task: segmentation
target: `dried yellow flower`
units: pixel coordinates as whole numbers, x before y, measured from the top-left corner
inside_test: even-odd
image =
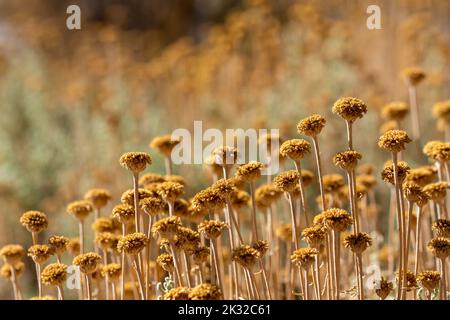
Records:
[[[122,155],[119,160],[120,165],[126,169],[136,174],[146,169],[147,165],[151,165],[152,163],[152,158],[147,153],[141,152],[129,152]]]
[[[76,256],[73,260],[73,264],[79,267],[81,272],[85,274],[90,274],[96,271],[101,261],[101,257],[97,254],[93,252],[90,252],[82,254]]]
[[[110,199],[111,199],[111,195],[109,191],[105,189],[94,188],[96,189],[92,189],[85,193],[84,198],[86,200],[90,201],[96,209],[99,209],[105,207]]]
[[[163,136],[158,136],[153,139],[149,144],[150,148],[156,149],[157,150],[162,154],[167,157],[170,157],[172,151],[181,141],[179,138],[173,137],[170,135],[161,135]]]
[[[388,104],[384,106],[381,112],[383,118],[389,120],[401,121],[405,118],[409,111],[409,106],[404,102],[399,101],[395,101]]]
[[[66,211],[70,214],[72,215],[79,220],[83,221],[93,210],[93,206],[92,205],[89,201],[83,200],[78,200],[80,201],[75,201],[68,204]]]
[[[338,167],[346,171],[352,171],[357,166],[358,160],[362,159],[362,154],[356,151],[351,150],[347,150],[347,151],[340,152],[336,154],[333,158],[333,163]]]
[[[70,241],[67,237],[54,235],[55,236],[51,236],[48,240],[48,243],[51,248],[56,254],[60,255],[64,253],[67,249],[67,247]]]
[[[351,249],[351,251],[357,254],[361,254],[363,252],[369,247],[372,245],[372,238],[366,233],[364,233],[360,232],[360,233],[348,235],[344,240],[344,247],[347,248]]]
[[[450,254],[450,238],[438,237],[431,240],[430,240],[427,246],[428,250],[439,259],[446,259]]]
[[[293,139],[285,141],[281,146],[280,149],[280,154],[285,157],[288,157],[295,161],[299,161],[300,160],[307,154],[311,152],[311,144],[305,140],[303,139]]]
[[[423,271],[418,274],[417,279],[418,283],[424,288],[430,291],[431,292],[436,288],[437,288],[441,280],[441,276],[439,272],[437,271]]]
[[[290,170],[280,173],[273,181],[273,183],[275,187],[284,192],[292,192],[299,183],[300,175],[297,170]]]
[[[359,118],[362,118],[367,111],[367,107],[365,103],[361,100],[357,98],[349,97],[345,97],[337,100],[334,104],[332,108],[333,113],[337,114],[345,120],[351,122],[353,122]]]
[[[191,288],[183,287],[177,287],[171,289],[163,295],[163,300],[189,300],[189,294],[190,294],[192,290]]]
[[[205,219],[205,221],[199,224],[198,227],[198,231],[203,234],[204,234],[206,238],[211,239],[215,239],[219,237],[222,233],[223,229],[228,227],[226,223],[222,221],[216,220],[212,220],[206,221]]]
[[[406,132],[402,130],[390,130],[381,135],[378,141],[378,146],[383,149],[392,152],[399,152],[406,149],[406,144],[412,141]]]
[[[142,233],[138,232],[137,233],[133,233],[120,237],[117,246],[118,251],[122,253],[122,251],[128,254],[133,255],[137,254],[144,249],[148,242],[148,239],[146,235]]]
[[[295,250],[291,256],[291,259],[292,263],[306,270],[310,267],[315,260],[315,258],[319,253],[319,251],[315,248],[302,248]]]
[[[46,229],[48,225],[48,220],[46,214],[42,212],[38,211],[26,211],[20,218],[20,222],[29,232],[38,233],[39,233]]]
[[[52,249],[49,246],[45,245],[32,245],[28,250],[28,256],[32,257],[33,261],[34,261],[38,264],[42,264],[48,260],[53,253]]]
[[[126,204],[119,204],[114,207],[112,211],[112,216],[116,219],[123,224],[125,224],[130,221],[134,219],[135,213],[133,206]]]
[[[0,250],[0,257],[4,259],[5,262],[9,264],[14,265],[20,262],[22,258],[25,254],[25,250],[24,249],[21,245],[15,244],[10,244],[3,246]]]
[[[326,123],[326,119],[321,116],[317,114],[314,114],[301,120],[299,122],[297,125],[297,129],[300,134],[302,134],[313,137],[317,136],[322,130]]]
[[[259,251],[254,248],[248,245],[240,245],[234,249],[232,253],[232,260],[235,261],[239,264],[245,268],[251,268],[258,260],[260,256]]]
[[[48,285],[58,286],[62,284],[66,280],[67,276],[67,266],[63,264],[59,263],[54,263],[47,265],[42,271],[41,275],[41,279],[43,284]]]

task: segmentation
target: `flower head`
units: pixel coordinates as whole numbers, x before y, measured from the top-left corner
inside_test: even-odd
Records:
[[[412,141],[406,132],[402,130],[390,130],[381,135],[378,141],[378,146],[383,149],[392,152],[399,152],[406,149],[406,144]]]
[[[0,250],[0,258],[3,258],[5,262],[11,265],[14,265],[20,262],[22,258],[25,254],[25,250],[24,249],[21,245],[15,244],[10,244],[3,246]]]
[[[37,244],[32,246],[28,249],[28,256],[32,257],[33,261],[34,261],[38,264],[42,264],[48,260],[53,253],[53,251],[49,246],[45,245],[41,245]]]
[[[413,85],[413,86],[417,85],[421,82],[426,78],[426,74],[423,69],[422,69],[418,67],[409,67],[402,70],[402,75],[405,80],[409,85]]]
[[[319,251],[315,248],[302,248],[295,250],[291,256],[291,261],[296,265],[306,270],[310,267],[315,260],[315,258],[319,253]]]
[[[269,249],[269,245],[268,241],[264,240],[258,240],[252,244],[252,247],[258,251],[259,257],[264,257],[267,252]]]
[[[22,262],[18,262],[13,265],[6,263],[0,268],[0,277],[2,277],[9,280],[12,280],[12,268],[14,268],[14,271],[16,279],[20,277],[22,277],[21,276],[25,270],[25,264]]]
[[[51,236],[48,240],[48,243],[51,248],[56,254],[60,255],[64,253],[67,249],[67,247],[70,241],[67,237],[54,235],[55,236]]]
[[[352,122],[358,119],[363,117],[363,116],[367,111],[367,107],[365,103],[361,100],[357,98],[349,97],[345,97],[337,100],[334,104],[332,108],[333,113],[337,114],[345,120]]]
[[[101,189],[97,188],[96,189],[92,189],[85,193],[84,198],[86,200],[90,201],[93,205],[95,208],[99,209],[105,207],[110,199],[111,199],[111,195],[109,191],[105,189]]]
[[[446,259],[450,254],[450,238],[438,237],[431,240],[430,240],[427,246],[428,250],[439,259]]]
[[[236,189],[235,184],[235,180],[233,179],[218,179],[211,187],[211,189],[216,192],[221,196],[224,198],[229,199],[231,195]]]
[[[297,129],[300,134],[305,134],[303,135],[314,137],[318,135],[322,130],[326,123],[326,119],[321,116],[317,114],[314,114],[301,120],[299,122],[297,125]]]
[[[431,183],[427,185],[423,188],[423,192],[428,195],[431,200],[436,201],[443,201],[444,198],[445,200],[446,194],[446,190],[450,187],[449,183],[445,182],[434,182],[436,183]]]
[[[113,230],[113,219],[105,217],[102,217],[98,218],[92,223],[91,228],[95,233],[108,232],[112,232]]]
[[[406,103],[398,101],[396,101],[388,104],[384,106],[381,113],[383,118],[389,120],[394,120],[399,121],[405,118],[409,111],[409,107]]]
[[[393,289],[393,283],[388,281],[383,277],[381,277],[380,281],[379,279],[378,285],[375,289],[376,294],[381,298],[379,299],[385,300],[390,293]]]
[[[189,294],[190,294],[192,290],[191,288],[183,287],[177,287],[171,289],[163,295],[163,300],[189,300]]]
[[[137,233],[133,233],[120,237],[117,246],[118,251],[120,252],[124,252],[128,254],[133,255],[137,254],[144,249],[148,242],[148,239],[146,235],[142,233],[138,232]]]
[[[323,185],[325,193],[335,193],[339,191],[339,189],[345,185],[345,181],[342,175],[338,174],[329,174],[323,176]]]
[[[387,161],[384,166],[381,176],[383,180],[384,181],[393,185],[395,184],[395,179],[393,162],[391,161]],[[403,183],[410,169],[409,165],[405,162],[400,160],[397,164],[397,176],[400,183]]]
[[[145,170],[147,166],[152,164],[152,158],[147,153],[141,152],[129,152],[122,155],[119,160],[120,165],[126,169],[136,174],[140,172]]]
[[[310,227],[303,229],[302,234],[303,239],[307,242],[310,247],[318,248],[325,240],[326,236],[326,228],[323,226],[319,224],[320,225],[314,225]]]
[[[290,170],[281,173],[277,176],[275,178],[273,182],[274,186],[280,190],[284,192],[292,192],[299,183],[300,175],[297,170]]]
[[[211,239],[215,239],[219,237],[222,233],[223,229],[228,227],[227,224],[222,221],[216,220],[208,220],[210,221],[205,221],[199,224],[198,227],[198,231],[203,234],[204,234],[206,238]]]
[[[210,255],[210,250],[208,247],[200,246],[193,250],[192,255],[194,262],[198,265],[199,265],[207,261]]]
[[[174,268],[174,263],[173,258],[170,254],[164,253],[158,256],[156,260],[157,264],[160,265],[161,268],[168,272],[173,272]]]
[[[125,204],[119,204],[114,207],[112,211],[112,216],[120,222],[124,224],[125,224],[129,221],[133,220],[134,218],[135,213],[134,209],[131,205]]]
[[[134,189],[129,189],[124,192],[121,196],[121,200],[122,204],[125,204],[134,207]],[[138,201],[140,201],[146,198],[153,196],[152,192],[146,189],[142,188],[138,188]]]
[[[258,250],[257,250],[251,246],[247,245],[240,245],[234,249],[232,253],[232,260],[237,262],[239,264],[245,268],[251,268],[258,260],[260,256]]]
[[[241,165],[237,169],[236,175],[243,180],[247,182],[255,181],[256,180],[260,178],[261,174],[261,169],[265,166],[261,163],[256,161],[250,161],[249,163]]]
[[[436,288],[437,288],[441,280],[441,276],[439,272],[437,271],[423,271],[418,274],[417,279],[418,283],[427,290],[432,291]]]
[[[150,148],[156,149],[157,150],[162,154],[167,157],[170,157],[172,151],[174,147],[180,143],[182,141],[178,138],[175,138],[170,135],[161,135],[163,136],[158,136],[153,139],[149,144]]]
[[[212,154],[214,158],[214,163],[220,166],[230,166],[236,163],[238,159],[238,152],[236,148],[234,147],[226,146],[222,146],[213,150]]]
[[[202,211],[213,211],[221,209],[225,207],[226,201],[225,197],[223,196],[223,192],[220,192],[220,190],[210,187],[209,188],[202,190],[195,195],[192,200],[192,205],[195,210]]]
[[[65,281],[67,277],[67,266],[63,264],[59,263],[53,263],[48,265],[42,270],[41,277],[42,283],[46,285],[51,285],[56,286],[60,285],[65,282]]]
[[[272,184],[265,184],[256,189],[255,196],[257,206],[261,208],[266,208],[279,199],[281,195],[281,191]]]
[[[73,264],[79,267],[80,267],[80,271],[85,274],[90,274],[96,271],[101,261],[101,257],[97,254],[93,252],[89,252],[87,253],[81,254],[76,256],[73,260]]]
[[[352,223],[352,219],[349,213],[343,209],[335,208],[330,208],[322,213],[323,215],[325,225],[331,229],[336,231],[338,232],[342,232],[346,230]]]
[[[348,235],[344,240],[344,247],[351,249],[351,251],[357,254],[361,254],[363,252],[369,247],[372,245],[372,238],[366,233],[364,233],[360,232],[360,233]]]
[[[148,197],[141,200],[140,200],[139,204],[142,210],[147,214],[151,216],[154,216],[164,211],[165,205],[164,201],[160,198],[152,197]]]
[[[445,100],[447,101],[442,101],[437,103],[433,105],[432,112],[435,118],[442,121],[447,125],[450,121],[450,100]]]
[[[182,184],[175,182],[164,182],[157,185],[157,193],[163,200],[168,201],[174,201],[184,193],[184,187]]]
[[[437,176],[437,171],[434,167],[430,166],[425,166],[414,169],[411,169],[408,173],[405,180],[413,182],[423,187],[428,184],[434,182]]]
[[[432,224],[432,230],[435,231],[438,237],[450,238],[450,220],[446,219],[436,219]]]
[[[120,264],[114,263],[109,263],[111,264],[104,265],[101,270],[101,273],[103,277],[107,277],[108,281],[117,281],[120,279],[121,273],[122,268]]]
[[[153,224],[152,229],[152,234],[154,235],[158,235],[162,238],[173,240],[179,227],[181,227],[181,222],[180,218],[176,216],[171,216],[173,217],[169,217],[161,219]]]
[[[20,223],[30,232],[39,233],[47,228],[48,224],[48,220],[46,214],[42,212],[38,211],[26,211],[20,218]]]
[[[293,139],[285,141],[281,146],[280,149],[280,154],[284,157],[288,157],[295,161],[299,161],[301,159],[307,154],[311,152],[311,144],[305,140],[303,139]]]
[[[93,211],[93,207],[91,203],[91,202],[84,200],[78,200],[80,201],[76,201],[69,203],[66,209],[67,212],[72,215],[77,219],[81,221],[82,221]]]
[[[351,150],[347,150],[347,151],[340,152],[336,154],[333,158],[333,163],[337,166],[346,171],[352,171],[356,167],[358,160],[362,159],[362,154],[356,151]]]
[[[190,300],[218,300],[222,298],[222,293],[220,289],[216,286],[208,283],[203,283],[191,289],[191,290],[188,297]]]

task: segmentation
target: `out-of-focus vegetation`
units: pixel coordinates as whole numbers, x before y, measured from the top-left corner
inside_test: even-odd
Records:
[[[211,0],[133,1],[31,1],[9,0],[0,2],[0,214],[0,240],[21,242],[26,236],[18,226],[17,220],[22,212],[31,208],[46,212],[53,223],[47,232],[54,230],[75,234],[76,227],[62,222],[67,202],[80,198],[88,188],[95,186],[109,188],[116,199],[130,183],[127,173],[119,169],[118,158],[124,151],[147,150],[151,138],[179,127],[192,128],[193,120],[204,120],[204,127],[227,128],[279,128],[286,137],[296,137],[295,124],[299,119],[314,112],[330,117],[332,103],[340,96],[358,96],[368,104],[369,110],[356,141],[356,149],[364,150],[364,160],[377,163],[385,159],[376,146],[380,122],[378,109],[391,100],[407,100],[407,90],[399,75],[400,69],[417,64],[427,71],[427,79],[418,90],[424,137],[433,138],[426,128],[435,124],[430,112],[432,103],[449,97],[450,89],[450,38],[449,29],[450,3],[443,1],[406,0],[378,1],[382,11],[382,30],[369,31],[366,27],[366,9],[371,1],[269,1],[257,0],[239,1]],[[323,150],[327,173],[336,171],[329,159],[345,146],[343,124],[337,121],[329,124],[323,134]],[[82,11],[82,31],[68,31],[65,24],[67,4],[79,3]],[[177,167],[176,172],[184,174],[191,184],[198,183],[191,190],[200,189],[202,181],[196,178],[202,169]],[[151,170],[163,170],[163,159],[154,154],[155,162]],[[406,159],[413,165],[415,159]]]

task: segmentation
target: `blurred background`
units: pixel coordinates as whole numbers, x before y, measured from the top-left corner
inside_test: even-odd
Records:
[[[363,99],[369,107],[369,113],[355,125],[355,148],[363,152],[365,161],[380,166],[389,156],[375,146],[381,122],[378,111],[385,103],[395,100],[407,100],[407,89],[399,74],[404,67],[421,66],[427,73],[427,79],[418,89],[423,128],[426,138],[441,138],[440,133],[430,129],[435,126],[430,110],[433,103],[450,97],[450,2],[437,0],[332,0],[328,1],[260,0],[84,0],[0,0],[0,246],[12,242],[27,245],[31,240],[18,221],[23,211],[34,209],[46,212],[51,221],[46,235],[57,233],[73,236],[77,235],[75,221],[64,212],[69,201],[81,198],[86,190],[92,187],[108,188],[117,200],[123,191],[131,187],[130,175],[118,165],[118,158],[125,151],[148,151],[156,159],[150,170],[163,173],[163,158],[148,148],[149,141],[156,135],[169,133],[176,128],[192,129],[194,120],[203,120],[203,128],[279,128],[284,138],[297,138],[296,125],[299,119],[314,112],[326,117],[329,121],[321,137],[326,173],[339,172],[331,163],[332,156],[345,147],[345,123],[330,112],[336,98],[349,95]],[[189,184],[188,197],[211,182],[200,166],[175,167],[175,172],[185,176]],[[82,30],[69,31],[66,27],[66,9],[72,3],[81,7]],[[382,30],[367,30],[367,7],[372,3],[381,7]],[[383,206],[388,204],[387,189],[381,181],[377,196]],[[0,281],[0,298],[10,297],[9,282]],[[412,166],[418,163],[418,157],[407,159]]]

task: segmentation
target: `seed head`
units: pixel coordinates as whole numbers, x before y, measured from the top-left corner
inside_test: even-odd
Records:
[[[130,152],[123,154],[120,158],[119,162],[122,167],[136,174],[140,172],[145,170],[147,166],[152,164],[152,159],[149,154],[148,154],[144,152]]]
[[[258,251],[259,257],[263,258],[269,249],[269,245],[268,241],[264,240],[259,240],[252,244],[252,246],[253,248]]]
[[[278,189],[272,184],[265,184],[256,189],[255,195],[256,203],[259,208],[266,208],[279,199],[281,195],[281,191]]]
[[[417,282],[424,288],[430,291],[434,291],[435,288],[437,288],[441,280],[441,276],[439,272],[437,271],[423,271],[418,274],[417,278]]]
[[[442,101],[437,103],[433,105],[432,112],[435,118],[442,121],[447,125],[450,121],[450,100],[445,100],[447,101]]]
[[[15,265],[20,262],[22,258],[25,254],[25,250],[24,249],[21,245],[15,244],[10,244],[3,246],[0,250],[0,258],[3,258],[5,262],[11,265]]]
[[[250,195],[246,192],[242,190],[236,190],[238,191],[234,192],[233,193],[231,196],[231,203],[233,208],[238,209],[248,206],[251,200],[251,199]]]
[[[437,171],[434,167],[430,166],[425,166],[414,169],[411,169],[407,175],[405,180],[413,182],[423,187],[428,184],[434,182],[437,176]]]
[[[357,254],[361,254],[363,252],[369,247],[372,245],[372,238],[366,233],[364,233],[360,232],[360,233],[348,235],[344,240],[344,247],[349,249],[353,252]]]
[[[376,185],[376,180],[374,176],[370,174],[361,174],[356,177],[356,183],[359,184],[363,185],[365,188],[370,190],[371,189]]]
[[[21,276],[25,270],[25,265],[24,263],[19,261],[13,265],[6,263],[0,268],[0,277],[2,277],[9,280],[12,280],[12,275],[11,268],[14,268],[14,271],[16,279],[21,277]]]
[[[284,157],[288,157],[295,161],[298,161],[304,158],[305,155],[310,153],[311,151],[311,144],[305,140],[303,139],[292,139],[286,141],[281,145],[280,150],[280,154]]]
[[[216,286],[208,283],[203,283],[191,289],[191,291],[188,296],[189,300],[218,300],[222,298],[222,293],[220,289]]]
[[[176,236],[175,247],[181,250],[183,250],[187,252],[192,252],[199,246],[200,242],[200,238],[199,233],[189,228],[185,227],[179,227],[176,233]]]
[[[450,220],[446,219],[438,219],[432,223],[432,230],[435,231],[437,236],[439,237],[450,238]]]
[[[102,250],[106,251],[112,248],[113,248],[113,246],[116,242],[116,235],[110,232],[100,232],[102,233],[97,233],[95,237],[95,241],[99,246]]]
[[[107,277],[108,281],[114,282],[119,280],[121,275],[121,271],[122,269],[121,265],[120,265],[116,263],[111,263],[102,267],[101,272],[101,273],[103,277]]]
[[[211,189],[216,192],[221,196],[226,199],[229,199],[231,195],[236,189],[235,184],[235,180],[233,179],[218,179],[211,187]]]
[[[212,211],[219,210],[225,207],[226,201],[224,197],[222,192],[217,189],[210,187],[206,189],[199,192],[193,197],[192,201],[192,205],[195,210],[202,211]]]
[[[168,272],[173,272],[174,268],[174,263],[173,258],[170,254],[164,253],[158,256],[156,260],[157,264],[160,265],[161,268]]]
[[[192,254],[193,259],[195,264],[199,265],[207,261],[210,255],[210,249],[206,247],[202,246],[198,246],[200,247],[195,248]]]
[[[69,240],[69,244],[68,242],[67,248],[70,253],[75,256],[79,254],[80,252],[80,243],[79,238],[72,238],[70,239]]]
[[[163,300],[189,300],[189,295],[192,290],[192,289],[185,287],[178,287],[170,289],[168,292],[164,293]]]
[[[443,201],[444,198],[445,200],[446,195],[446,191],[450,186],[447,182],[434,182],[436,183],[431,183],[427,185],[423,188],[423,192],[428,195],[431,200],[436,201]]]
[[[332,112],[339,115],[342,118],[347,121],[352,122],[358,119],[363,117],[363,116],[367,111],[367,107],[365,103],[361,100],[357,98],[349,97],[345,97],[337,100],[334,104],[332,108]]]
[[[118,251],[120,252],[124,252],[128,254],[133,255],[137,254],[144,249],[148,242],[148,239],[145,234],[138,232],[137,233],[133,233],[120,237],[117,246]]]
[[[92,189],[90,190],[84,195],[84,199],[91,202],[96,209],[99,209],[105,207],[110,199],[111,199],[111,195],[109,191],[105,189],[101,189],[97,188],[96,189]]]
[[[240,245],[234,249],[232,253],[232,260],[237,262],[239,264],[245,268],[250,268],[254,265],[255,265],[258,260],[260,256],[259,251],[254,248],[248,245]]]
[[[343,209],[336,208],[332,208],[327,210],[322,213],[323,215],[325,225],[329,228],[338,232],[342,232],[346,230],[352,223],[352,219],[349,213]]]
[[[85,274],[90,274],[95,272],[99,266],[99,265],[101,261],[101,257],[97,254],[93,252],[89,252],[87,253],[81,254],[76,256],[73,260],[73,264],[79,267],[80,267],[80,271]]]
[[[80,201],[75,201],[68,204],[66,211],[77,219],[81,221],[82,221],[93,211],[93,207],[92,205],[89,201],[83,200],[78,200]]]
[[[158,136],[153,139],[149,144],[150,148],[157,150],[166,157],[170,157],[172,151],[174,147],[180,143],[182,141],[178,138],[173,137],[170,135],[161,135],[163,136]]]
[[[153,197],[148,197],[141,200],[140,200],[139,204],[141,208],[144,212],[150,216],[155,216],[159,213],[163,212],[165,207],[165,204],[163,200],[159,198]]]
[[[384,166],[383,170],[381,174],[382,180],[393,185],[395,184],[393,162],[391,161],[387,161]],[[409,165],[405,162],[400,160],[397,164],[398,173],[397,171],[397,173],[399,182],[402,183],[406,177],[410,169]]]
[[[292,255],[291,256],[291,262],[297,266],[298,266],[306,270],[310,267],[315,260],[315,258],[319,253],[319,251],[315,248],[301,248],[299,249],[294,251]]]
[[[273,183],[275,187],[284,192],[292,192],[299,183],[300,174],[295,170],[290,170],[281,173],[274,179]]]
[[[160,175],[155,173],[146,173],[139,178],[139,185],[143,187],[145,187],[149,185],[160,183],[166,181],[163,176]]]
[[[317,114],[314,114],[310,116],[303,119],[299,121],[297,125],[297,129],[298,133],[313,137],[317,136],[322,130],[326,123],[326,119],[321,116]]]
[[[133,206],[126,204],[119,204],[114,207],[112,211],[112,216],[116,219],[123,224],[125,224],[130,221],[134,219],[135,212]]]
[[[121,200],[122,204],[125,204],[134,207],[134,189],[130,189],[126,191],[121,195]],[[139,188],[138,191],[138,200],[140,201],[146,198],[153,196],[152,192],[148,190],[143,188]]]
[[[325,241],[326,233],[326,228],[323,226],[319,224],[320,225],[314,225],[310,227],[303,229],[302,234],[303,239],[307,242],[309,246],[315,248],[319,248],[321,244]]]
[[[328,175],[324,175],[323,178],[323,185],[325,193],[335,193],[339,191],[339,189],[345,185],[345,181],[341,174],[330,174]]]
[[[412,141],[406,132],[402,130],[390,130],[381,135],[378,141],[378,146],[382,149],[388,151],[396,153],[406,149],[406,144]]]
[[[409,67],[402,70],[402,75],[407,84],[414,86],[418,85],[421,82],[426,78],[426,73],[421,68],[417,67]]]
[[[166,182],[173,182],[181,184],[181,185],[186,186],[187,183],[184,177],[179,175],[165,175],[164,178]]]
[[[388,281],[383,277],[380,278],[379,283],[375,290],[376,293],[381,300],[385,300],[390,293],[393,289],[393,283]]]
[[[409,111],[409,107],[406,103],[398,101],[396,101],[388,104],[384,106],[381,112],[383,118],[387,120],[391,120],[400,121],[404,119],[408,113]]]
[[[157,185],[157,193],[163,200],[168,201],[174,201],[184,193],[184,187],[182,184],[175,182],[163,182],[163,183]]]
[[[47,228],[48,224],[48,220],[46,214],[42,212],[36,211],[26,211],[20,218],[20,223],[30,232],[39,233]]]
[[[228,227],[227,224],[222,221],[216,220],[208,220],[210,221],[205,220],[205,221],[199,224],[198,227],[198,231],[203,234],[204,234],[206,238],[211,239],[215,239],[219,237],[222,233],[223,229]]]
[[[277,227],[275,231],[277,237],[284,241],[290,241],[292,238],[292,225],[288,223],[289,224],[283,224]]]
[[[261,174],[261,169],[265,166],[261,163],[256,161],[250,161],[249,163],[241,165],[237,169],[236,175],[244,181],[249,182],[254,181],[260,178]]]
[[[167,239],[169,240],[173,240],[177,232],[179,227],[181,227],[181,222],[180,218],[176,216],[171,216],[173,217],[169,217],[161,219],[153,224],[152,229],[152,233],[154,236],[157,235],[161,238]]]
[[[450,238],[438,237],[431,240],[430,240],[427,246],[428,250],[439,259],[446,259],[450,254]]]
[[[56,254],[60,255],[64,253],[67,249],[67,247],[70,241],[67,237],[54,235],[55,236],[51,236],[48,240],[48,243],[50,247]]]
[[[30,256],[33,260],[35,262],[38,264],[42,264],[46,262],[50,257],[53,253],[52,249],[49,246],[45,245],[32,245],[28,250],[28,256]]]
[[[347,151],[340,152],[336,154],[333,158],[333,163],[338,167],[346,171],[352,171],[356,167],[358,160],[362,159],[362,154],[356,151],[351,150],[347,150]]]
[[[407,289],[408,292],[417,288],[417,281],[415,275],[412,271],[408,270],[406,272],[406,283],[405,285]],[[399,275],[404,273],[402,273],[396,272],[396,280],[398,284],[399,279]]]
[[[67,266],[63,264],[59,263],[53,263],[48,265],[42,270],[41,277],[42,283],[46,285],[51,285],[56,286],[60,285],[65,282],[65,281],[67,277]]]
[[[113,221],[111,218],[101,217],[97,219],[96,219],[92,225],[91,224],[91,228],[95,233],[108,232],[112,232],[113,230]]]
[[[422,188],[417,184],[413,182],[406,181],[403,185],[403,192],[405,197],[408,201],[415,202],[420,199],[420,198],[422,194]]]
[[[450,143],[446,142],[446,143],[439,141],[429,141],[423,148],[423,153],[428,156],[430,160],[440,162],[445,162],[450,161]]]

